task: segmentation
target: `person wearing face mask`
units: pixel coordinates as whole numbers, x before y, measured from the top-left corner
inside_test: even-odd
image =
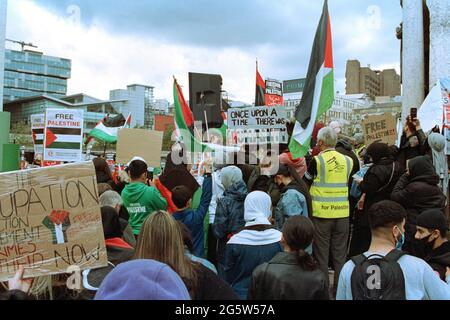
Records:
[[[349,184],[350,176],[353,166],[353,159],[334,150],[338,139],[337,134],[331,127],[325,127],[320,130],[318,134],[318,145],[321,151],[319,155],[313,158],[310,162],[305,178],[310,185],[310,192],[312,199],[312,220],[316,230],[313,245],[313,250],[314,256],[317,260],[322,271],[328,278],[328,269],[330,257],[331,257],[335,271],[334,276],[336,286],[340,270],[346,261],[347,247],[350,226],[349,223],[350,207],[349,202]]]
[[[424,259],[439,275],[441,279],[445,281],[446,268],[450,266],[450,241],[448,241],[447,236],[449,225],[446,217],[440,209],[431,209],[423,212],[418,216],[417,223],[417,231],[414,237],[424,245]]]
[[[390,200],[384,200],[373,205],[369,211],[369,220],[372,236],[372,240],[369,250],[362,255],[354,257],[344,265],[340,274],[336,300],[363,300],[367,299],[378,300],[450,300],[450,268],[446,268],[446,282],[442,281],[428,264],[424,261],[400,251],[404,241],[406,211],[401,205]],[[369,272],[367,266],[371,266],[373,271]]]
[[[440,179],[436,173],[431,159],[427,156],[418,156],[408,161],[407,170],[405,174],[400,177],[391,194],[391,200],[399,203],[407,210],[406,227],[406,241],[403,249],[410,254],[419,257],[423,256],[422,247],[420,243],[415,238],[417,219],[419,214],[428,209],[439,209],[444,210],[446,201],[446,197],[438,186]]]
[[[276,227],[280,230],[282,230],[286,220],[292,216],[301,215],[307,217],[312,213],[312,204],[310,195],[306,183],[302,181],[298,182],[292,177],[288,165],[280,165],[278,171],[274,177],[274,181],[277,185],[281,192],[281,196],[276,208],[275,213]]]

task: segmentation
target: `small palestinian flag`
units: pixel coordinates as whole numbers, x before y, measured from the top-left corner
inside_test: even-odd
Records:
[[[82,128],[58,128],[46,127],[46,134],[45,147],[49,149],[81,149],[81,144],[80,137],[82,134]]]
[[[255,102],[255,106],[264,106],[266,105],[265,100],[265,92],[266,88],[265,83],[258,70],[258,62],[256,62],[256,83]]]
[[[34,145],[43,145],[44,137],[44,130],[43,128],[40,128],[36,129],[32,129],[32,137]]]
[[[126,121],[122,114],[114,117],[107,117],[98,123],[96,127],[89,133],[85,144],[87,144],[94,138],[101,141],[108,143],[113,143],[117,142],[118,130],[124,128],[130,128],[131,124],[131,114],[129,114]]]
[[[314,126],[319,117],[332,107],[334,96],[334,84],[333,63],[331,26],[328,11],[327,0],[325,0],[322,15],[316,32],[307,75],[305,86],[300,104],[297,107],[295,115],[296,121],[289,147],[294,159],[305,156],[308,152],[310,148],[311,138]]]

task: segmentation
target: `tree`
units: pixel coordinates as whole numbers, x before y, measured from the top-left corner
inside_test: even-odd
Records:
[[[174,127],[173,125],[169,125],[165,131],[164,131],[162,147],[162,151],[170,151],[173,143],[172,140],[172,135],[174,131]]]

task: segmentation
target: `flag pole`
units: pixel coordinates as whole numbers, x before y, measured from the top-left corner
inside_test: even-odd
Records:
[[[104,147],[104,151],[103,155],[106,160],[106,151],[107,147],[107,143],[105,140]]]

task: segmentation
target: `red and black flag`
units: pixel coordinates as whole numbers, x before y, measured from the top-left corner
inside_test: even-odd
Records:
[[[256,62],[256,83],[255,102],[255,106],[264,106],[265,104],[265,90],[266,88],[265,83],[258,70],[258,62]]]

